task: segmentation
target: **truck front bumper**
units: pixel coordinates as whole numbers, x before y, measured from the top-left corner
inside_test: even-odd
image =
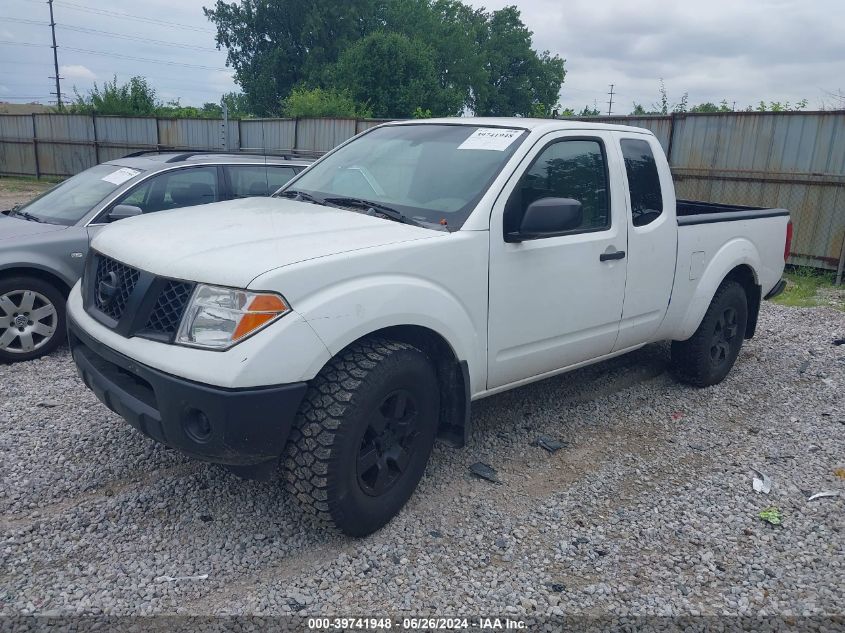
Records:
[[[71,352],[83,381],[105,405],[150,438],[195,458],[238,468],[274,463],[283,452],[295,415],[304,396],[308,384],[302,382],[257,388],[229,389],[185,380],[136,362],[88,336],[69,316],[68,333]],[[248,474],[250,468],[244,468],[242,474]]]

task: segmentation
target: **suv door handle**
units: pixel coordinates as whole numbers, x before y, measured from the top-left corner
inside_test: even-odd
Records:
[[[600,261],[618,260],[623,259],[626,255],[625,251],[620,250],[610,253],[604,253],[600,254]]]

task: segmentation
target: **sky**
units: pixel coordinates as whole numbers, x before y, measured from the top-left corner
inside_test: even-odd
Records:
[[[807,98],[809,109],[845,107],[845,74],[845,41],[840,26],[845,23],[845,3],[841,0],[636,0],[468,0],[473,6],[494,9],[516,3],[527,26],[534,32],[534,48],[558,54],[566,60],[566,79],[561,91],[561,105],[579,110],[589,104],[607,113],[610,85],[614,83],[613,114],[628,114],[636,101],[648,108],[659,101],[659,81],[663,78],[671,104],[688,92],[689,104],[726,101],[740,109],[762,100],[794,103]],[[226,53],[215,49],[214,29],[201,10],[213,0],[54,0],[62,91],[71,94],[75,85],[81,92],[116,75],[121,83],[134,75],[146,75],[164,101],[179,99],[184,106],[218,101],[222,93],[238,89],[225,65]],[[0,102],[54,102],[48,6],[44,0],[3,0],[0,4]]]

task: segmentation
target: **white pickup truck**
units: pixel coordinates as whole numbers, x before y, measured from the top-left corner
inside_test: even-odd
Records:
[[[672,339],[672,357],[679,377],[699,387],[718,383],[729,373],[744,339],[753,336],[761,300],[777,294],[792,232],[788,211],[676,201],[670,169],[658,141],[649,131],[630,127],[556,120],[460,118],[392,123],[373,128],[333,150],[269,199],[246,199],[128,219],[104,229],[94,240],[83,278],[69,295],[68,322],[71,350],[84,382],[108,406],[149,437],[192,456],[225,465],[245,477],[268,477],[281,467],[286,486],[306,511],[333,523],[349,535],[365,535],[386,524],[405,504],[420,480],[437,436],[459,447],[469,435],[471,401],[634,350],[650,342]]]

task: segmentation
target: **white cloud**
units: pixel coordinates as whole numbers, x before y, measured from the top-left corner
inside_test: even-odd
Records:
[[[97,79],[97,75],[90,69],[83,65],[62,65],[59,69],[60,75],[66,79],[71,80],[88,80],[93,81]]]

